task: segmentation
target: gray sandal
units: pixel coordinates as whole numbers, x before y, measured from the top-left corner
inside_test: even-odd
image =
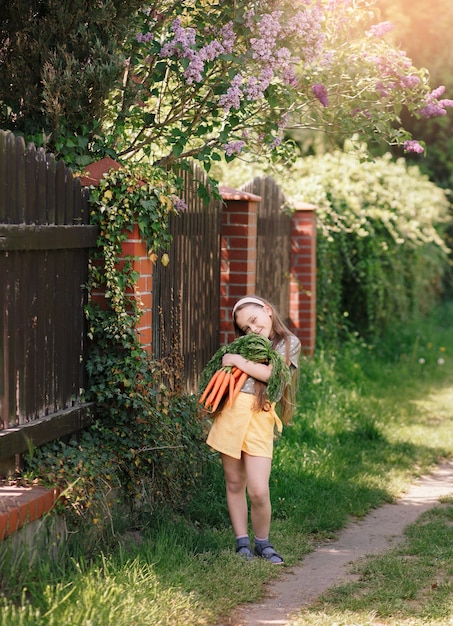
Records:
[[[272,544],[268,542],[256,542],[255,545],[255,555],[267,560],[273,564],[280,565],[284,563],[283,559],[275,550]]]
[[[248,538],[242,538],[237,540],[236,545],[236,553],[247,560],[250,560],[254,558],[254,555],[251,548],[250,542]]]

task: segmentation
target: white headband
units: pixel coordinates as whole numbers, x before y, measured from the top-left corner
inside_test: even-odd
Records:
[[[232,310],[232,317],[234,318],[235,313],[238,307],[243,305],[246,304],[255,304],[259,305],[263,307],[265,306],[265,302],[254,297],[245,297],[241,299],[234,305],[234,306]]]

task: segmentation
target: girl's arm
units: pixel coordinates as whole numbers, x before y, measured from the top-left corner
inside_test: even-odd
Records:
[[[255,379],[266,383],[270,378],[272,370],[272,365],[268,364],[259,363],[249,360],[238,354],[228,353],[223,356],[222,361],[222,366],[235,366]]]

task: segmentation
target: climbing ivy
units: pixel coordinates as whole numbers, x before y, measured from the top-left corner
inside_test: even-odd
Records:
[[[122,246],[136,225],[141,238],[147,243],[149,256],[154,263],[159,259],[165,266],[168,262],[167,251],[171,241],[168,225],[169,213],[176,213],[185,204],[178,198],[175,182],[168,173],[158,168],[143,166],[139,168],[123,167],[117,171],[110,170],[91,191],[91,223],[99,227],[98,246],[91,257],[88,283],[89,303],[87,310],[89,325],[89,337],[97,343],[110,342],[137,346],[138,340],[135,330],[141,314],[138,298],[132,297],[136,289],[138,276],[133,267],[133,256],[123,255]],[[95,304],[92,295],[103,290],[108,307],[103,309]]]

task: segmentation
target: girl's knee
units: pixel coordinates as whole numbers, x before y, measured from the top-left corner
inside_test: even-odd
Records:
[[[235,494],[245,492],[246,487],[246,483],[245,478],[241,476],[231,477],[231,476],[226,479],[226,488],[228,492]]]
[[[248,494],[251,504],[256,507],[266,505],[270,502],[270,493],[268,487],[264,488],[260,489],[249,489]]]

